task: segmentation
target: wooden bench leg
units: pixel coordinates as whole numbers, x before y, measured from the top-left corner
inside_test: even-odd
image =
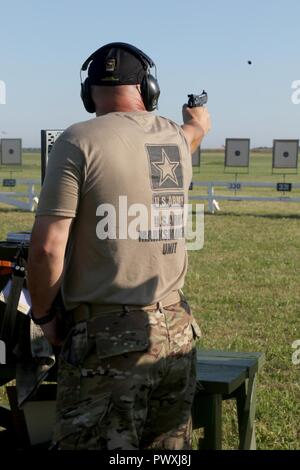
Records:
[[[208,409],[208,413],[210,414],[210,418],[208,422],[204,432],[204,436],[203,449],[220,450],[222,449],[222,394],[216,394],[211,396],[211,398]]]
[[[255,425],[255,419],[256,397],[256,375],[253,375],[246,380],[246,382],[239,387],[236,393],[238,418],[239,432],[239,436],[240,440],[239,449],[242,450],[256,450]]]
[[[193,430],[202,427],[204,428],[204,438],[199,440],[198,447],[199,450],[221,450],[222,446],[222,394],[207,394],[200,393],[195,396],[192,413],[193,417]]]

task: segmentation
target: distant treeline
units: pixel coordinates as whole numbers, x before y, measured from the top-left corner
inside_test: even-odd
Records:
[[[272,148],[270,147],[256,147],[251,149],[251,152],[256,153],[263,153],[272,152]],[[225,150],[225,148],[223,147],[221,148],[210,148],[208,149],[202,148],[201,151],[207,153],[212,153],[221,152]],[[40,154],[41,153],[41,149],[39,148],[23,148],[23,152],[26,153],[36,153]],[[300,148],[299,146],[299,150],[300,152]]]
[[[251,152],[258,153],[264,153],[271,152],[272,150],[272,148],[268,147],[257,147],[255,148],[251,148]],[[201,148],[201,151],[207,153],[213,153],[225,151],[225,146],[224,146],[220,148],[208,148],[210,149]]]
[[[40,153],[41,151],[41,149],[39,148],[24,148],[21,150],[25,153]]]
[[[268,147],[255,147],[257,148],[253,148],[252,147],[251,152],[258,153],[262,152],[261,153],[271,152],[272,150],[272,148]]]

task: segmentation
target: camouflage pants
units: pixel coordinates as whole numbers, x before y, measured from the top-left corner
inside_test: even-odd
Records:
[[[130,450],[147,448],[164,449],[189,449],[191,445],[191,408],[194,395],[196,378],[194,338],[200,335],[198,326],[190,313],[188,305],[182,299],[180,303],[154,311],[137,310],[128,312],[102,313],[85,322],[77,323],[72,329],[64,344],[60,358],[58,378],[57,415],[54,437],[59,449],[71,449]]]

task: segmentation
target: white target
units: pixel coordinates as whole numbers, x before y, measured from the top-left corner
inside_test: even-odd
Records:
[[[250,139],[245,139],[227,138],[225,148],[225,167],[249,167],[250,143]]]
[[[6,139],[2,139],[1,142],[1,164],[4,165],[22,165],[22,140],[20,139],[12,139],[8,138]]]
[[[273,169],[297,169],[298,163],[298,158],[299,140],[273,140]]]

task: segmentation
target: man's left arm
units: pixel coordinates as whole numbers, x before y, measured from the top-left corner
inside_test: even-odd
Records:
[[[58,216],[37,216],[32,233],[28,261],[28,285],[31,298],[33,315],[35,319],[40,319],[48,315],[52,304],[59,290],[63,273],[65,252],[73,218],[62,217]],[[54,345],[59,345],[62,339],[58,317],[55,316],[51,321],[41,326],[47,339]]]

